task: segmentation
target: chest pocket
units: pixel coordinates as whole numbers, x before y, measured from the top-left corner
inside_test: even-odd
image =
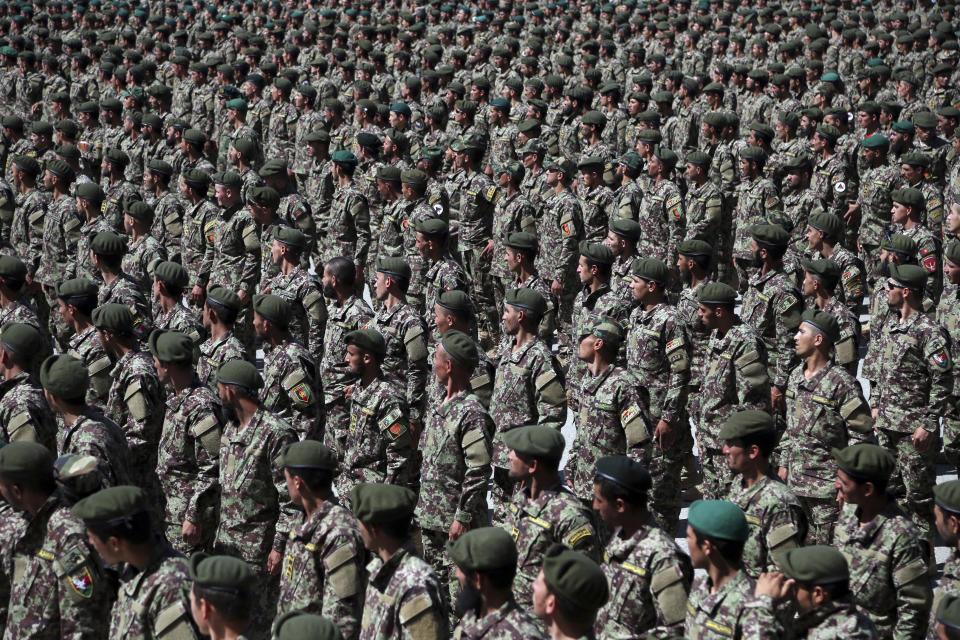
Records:
[[[642,327],[637,334],[637,338],[639,353],[639,364],[642,369],[649,371],[654,371],[660,369],[663,363],[662,333],[657,330]]]

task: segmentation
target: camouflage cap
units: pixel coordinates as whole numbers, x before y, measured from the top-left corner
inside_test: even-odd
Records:
[[[446,545],[447,551],[454,564],[462,570],[470,572],[475,571],[484,572],[510,568],[515,566],[518,558],[518,552],[513,537],[501,527],[492,526],[470,530],[455,541],[448,541]]]
[[[130,309],[127,305],[118,303],[108,303],[94,309],[91,316],[92,322],[97,329],[101,330],[108,331],[122,335],[132,335],[134,330],[134,316]]]
[[[385,341],[381,333],[374,329],[357,329],[346,334],[344,340],[347,345],[354,345],[363,351],[374,355],[378,360],[382,359],[386,351]]]
[[[141,488],[127,485],[122,485],[103,489],[94,494],[79,501],[71,509],[73,515],[86,523],[113,523],[122,521],[140,512],[145,512],[147,508],[146,494]]]
[[[305,613],[301,611],[289,611],[277,618],[272,627],[272,637],[276,640],[343,640],[342,634],[335,624],[328,619],[319,615]]]
[[[551,427],[539,425],[531,425],[512,429],[502,433],[501,439],[506,447],[519,453],[558,462],[561,458],[565,447],[565,440],[559,430]]]
[[[475,341],[465,333],[455,330],[447,330],[440,339],[440,343],[446,353],[459,365],[471,373],[479,361],[479,353]]]
[[[230,556],[212,556],[201,552],[193,555],[189,561],[189,574],[192,581],[201,586],[226,590],[251,592],[256,589],[258,580],[257,575],[249,564],[238,558]]]
[[[95,254],[101,256],[121,256],[125,254],[127,250],[126,242],[124,238],[110,231],[101,231],[94,236],[90,243],[90,250]]]
[[[834,584],[849,581],[849,569],[847,561],[843,554],[834,547],[823,545],[805,547],[789,549],[776,556],[776,563],[781,572],[801,585],[810,586]]]
[[[74,503],[79,500],[95,493],[104,488],[106,480],[101,468],[99,459],[91,455],[67,454],[58,458],[54,463],[53,474],[60,490],[69,503]]]
[[[745,542],[749,536],[749,528],[744,514],[741,508],[731,502],[720,500],[697,500],[690,505],[688,512],[688,525],[694,529],[709,537],[737,542]]]
[[[669,270],[665,263],[657,259],[651,258],[646,259],[642,258],[636,258],[631,266],[631,275],[644,280],[652,281],[662,286],[666,284],[669,276]]]
[[[351,489],[350,501],[354,515],[363,524],[378,524],[391,523],[408,519],[413,515],[417,502],[417,495],[406,487],[388,484],[362,483]]]
[[[289,303],[282,297],[272,294],[259,294],[254,296],[252,305],[254,312],[281,329],[284,329],[288,327],[291,314],[291,308]]]
[[[579,332],[580,341],[588,336],[595,336],[618,348],[623,339],[623,328],[614,318],[607,316],[603,316],[596,320],[582,327]]]
[[[510,162],[497,168],[494,175],[499,175],[503,173],[507,174],[518,184],[523,179],[525,172],[524,166],[518,162]]]
[[[533,289],[525,287],[508,290],[504,298],[504,303],[520,309],[524,311],[529,315],[538,319],[542,317],[546,310],[546,302],[544,298],[540,293]]]
[[[652,486],[652,477],[648,470],[640,463],[624,455],[603,456],[596,462],[595,479],[600,478],[611,482],[632,493],[644,495]]]
[[[40,379],[42,387],[51,394],[69,402],[84,403],[85,394],[89,385],[89,373],[86,367],[80,360],[69,355],[52,355],[45,359],[40,368]]]
[[[840,338],[840,329],[839,324],[835,317],[829,313],[812,309],[805,310],[800,318],[802,322],[809,324],[817,329],[819,333],[825,337],[831,344],[837,343]]]
[[[276,189],[266,186],[251,186],[247,192],[247,199],[249,203],[259,207],[263,207],[271,211],[275,211],[279,205],[281,198],[279,193]]]
[[[926,269],[917,265],[905,265],[889,264],[890,277],[892,279],[905,287],[917,292],[921,292],[925,289],[928,273]]]
[[[749,436],[774,431],[774,422],[772,417],[764,411],[752,410],[743,410],[734,413],[728,417],[721,428],[719,435],[720,439],[726,441],[739,439]]]
[[[240,359],[234,359],[220,364],[217,370],[217,382],[221,384],[244,387],[250,390],[255,390],[263,387],[263,381],[261,376],[253,363]]]
[[[577,165],[571,160],[563,158],[556,159],[552,158],[544,159],[543,166],[546,171],[553,172],[562,172],[566,178],[572,178],[575,176]]]
[[[840,469],[856,480],[866,481],[881,480],[888,480],[895,466],[895,462],[891,454],[881,447],[871,444],[859,444],[849,446],[843,449],[833,448],[832,455]]]
[[[161,362],[181,364],[192,364],[194,345],[192,340],[185,334],[174,331],[165,331],[157,329],[153,331],[149,337],[148,342],[149,350],[154,357]]]
[[[280,466],[288,468],[320,469],[334,471],[338,468],[337,456],[329,447],[315,440],[304,440],[286,446],[279,459]]]
[[[583,611],[593,613],[599,610],[609,599],[609,587],[605,574],[598,564],[582,553],[572,550],[556,542],[545,552],[542,567],[544,581],[551,592],[563,598],[565,602],[573,604]]]
[[[9,477],[16,478],[45,479],[53,476],[54,454],[44,446],[38,443],[29,441],[15,441],[0,447],[0,474]]]
[[[705,304],[731,304],[735,303],[737,296],[737,292],[732,288],[724,283],[716,282],[711,282],[702,286],[697,296],[699,302]]]

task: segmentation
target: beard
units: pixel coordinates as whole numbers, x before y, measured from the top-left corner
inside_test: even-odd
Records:
[[[751,266],[758,269],[762,268],[764,263],[763,259],[760,255],[760,250],[754,252],[751,262]]]
[[[679,271],[681,281],[684,285],[689,286],[692,284],[692,273],[689,269],[685,269]]]
[[[885,278],[890,278],[890,260],[888,259],[881,263],[880,268],[880,274]]]
[[[463,617],[467,612],[472,612],[478,615],[482,602],[482,593],[473,584],[466,583],[463,587],[458,595],[455,605],[455,609],[458,616]]]
[[[332,285],[323,285],[322,292],[323,296],[329,299],[336,299],[336,292]]]

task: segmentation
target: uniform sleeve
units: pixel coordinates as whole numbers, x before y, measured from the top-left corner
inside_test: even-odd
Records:
[[[771,363],[774,374],[773,384],[781,389],[786,387],[791,369],[797,364],[798,360],[794,347],[793,338],[800,323],[803,304],[796,291],[788,290],[783,292],[772,301],[775,306],[775,324],[777,351],[775,363]]]
[[[890,565],[896,597],[897,612],[893,635],[896,640],[924,637],[927,629],[932,598],[932,590],[928,576],[925,555],[918,540],[901,533],[892,553]]]
[[[405,593],[398,604],[398,614],[400,626],[400,640],[448,640],[448,622],[446,613],[443,607],[438,587],[433,583],[426,581],[426,585],[419,585]]]
[[[422,421],[427,407],[427,394],[426,390],[429,373],[429,367],[427,345],[427,330],[422,320],[417,317],[417,322],[408,327],[403,338],[407,358],[406,385],[407,402],[410,409],[410,420]]]
[[[473,521],[474,514],[486,513],[486,492],[491,473],[493,423],[488,413],[479,411],[471,411],[463,420],[460,429],[460,446],[465,466],[465,472],[461,487],[460,496],[454,518],[463,523],[481,527],[485,522],[478,523]]]
[[[686,229],[686,214],[684,200],[678,188],[673,187],[665,202],[666,211],[669,222],[668,237],[668,244],[665,261],[667,265],[672,267],[677,261],[677,245],[684,240]]]
[[[692,348],[689,333],[684,324],[678,321],[672,321],[667,326],[664,338],[665,342],[665,355],[669,364],[669,373],[667,389],[660,418],[671,424],[675,425],[687,403],[688,387],[691,373],[690,366],[692,355]]]
[[[358,192],[354,200],[351,202],[350,211],[355,226],[356,236],[356,245],[353,258],[356,266],[361,269],[365,267],[370,246],[371,235],[369,206],[366,198]]]
[[[208,215],[199,223],[203,225],[202,233],[203,253],[199,266],[197,274],[197,281],[193,284],[197,284],[203,288],[207,288],[215,257],[215,251],[214,240],[216,232],[217,220],[213,215]],[[202,205],[201,207],[198,212],[202,211]]]
[[[778,554],[802,545],[808,529],[808,522],[807,517],[799,503],[787,504],[777,502],[771,506],[771,512],[764,518],[763,545],[765,549],[765,566],[762,571],[779,571],[774,559]]]
[[[579,254],[578,245],[579,240],[583,233],[582,211],[579,202],[574,198],[570,198],[560,207],[558,224],[559,228],[558,232],[560,237],[559,256],[557,263],[557,272],[548,275],[553,279],[564,285],[568,279],[575,277],[575,273],[571,273],[571,267],[575,264]]]
[[[261,254],[262,250],[259,238],[259,232],[257,223],[251,219],[246,222],[240,230],[244,253],[240,276],[241,283],[237,283],[237,288],[243,290],[252,295],[256,288],[260,276]]]
[[[602,556],[602,544],[599,539],[591,517],[586,508],[576,504],[572,500],[563,506],[556,530],[556,540],[574,550],[582,552],[598,562]]]
[[[282,553],[290,532],[296,525],[301,513],[290,497],[288,492],[283,468],[279,463],[281,454],[285,446],[297,442],[296,432],[286,423],[279,421],[277,428],[282,431],[274,438],[270,452],[273,471],[275,491],[277,491],[280,513],[276,526],[276,532],[273,543],[273,550]]]
[[[874,422],[870,406],[863,395],[861,386],[856,380],[850,379],[844,394],[840,399],[841,403],[839,409],[840,415],[847,427],[849,444],[874,443],[874,434],[873,430]]]
[[[754,338],[750,341],[743,343],[734,355],[735,359],[734,363],[739,403],[743,409],[769,410],[769,379],[766,361],[766,351],[759,339]]]
[[[930,389],[927,404],[933,424],[937,424],[937,419],[946,414],[951,397],[953,387],[952,366],[949,338],[944,330],[938,326],[932,331],[924,345],[924,356],[930,378]]]
[[[311,280],[305,287],[305,291],[301,301],[306,313],[308,328],[308,348],[315,356],[318,362],[322,361],[324,346],[323,342],[328,314],[321,290],[315,280]]]
[[[60,620],[59,639],[64,640],[82,640],[105,637],[108,624],[104,619],[111,598],[110,589],[102,575],[99,562],[94,553],[88,546],[82,528],[65,537],[58,552],[54,567],[57,582],[56,586]]]
[[[552,355],[543,355],[535,364],[531,373],[532,393],[537,415],[537,425],[550,426],[559,430],[566,422],[566,394],[564,377],[559,368],[559,364]]]
[[[678,552],[673,554],[663,553],[656,554],[649,567],[651,599],[655,605],[657,624],[646,633],[648,638],[682,637],[686,612],[686,605],[690,591],[693,573],[688,556]]]
[[[217,412],[213,411],[214,406],[209,406],[192,417],[191,424],[187,425],[187,429],[192,439],[193,452],[197,467],[197,473],[193,485],[193,492],[188,501],[185,518],[196,525],[204,520],[200,509],[209,504],[216,504],[216,497],[219,492],[219,457],[220,441],[223,430],[223,425]]]
[[[360,621],[363,607],[365,570],[364,565],[365,554],[359,534],[351,536],[346,534],[326,538],[322,556],[319,560],[326,578],[323,585],[321,615],[334,622],[344,638],[355,638],[359,632]]]
[[[412,460],[415,452],[415,446],[409,427],[409,416],[406,407],[398,401],[381,407],[378,417],[378,427],[384,440],[386,448],[386,461],[387,465],[385,483],[404,485],[410,472]]]

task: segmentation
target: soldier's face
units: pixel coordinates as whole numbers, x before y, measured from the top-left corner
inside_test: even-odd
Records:
[[[743,472],[750,464],[751,460],[749,451],[741,440],[728,440],[724,442],[722,449],[728,467],[735,472]]]
[[[541,570],[534,582],[532,588],[532,597],[534,613],[538,618],[544,618],[548,612],[548,600],[551,597],[549,593],[548,588],[545,582],[543,571]]]
[[[593,281],[594,275],[585,257],[581,256],[578,263],[577,271],[581,284],[586,285]]]
[[[911,184],[913,184],[921,180],[923,176],[923,169],[922,167],[905,164],[901,164],[901,174],[905,181]]]
[[[909,216],[910,208],[901,203],[893,202],[891,209],[891,221],[896,224],[902,224]]]
[[[810,323],[802,322],[794,336],[795,351],[800,358],[804,358],[812,354],[817,346],[822,343],[822,336]],[[807,282],[813,280],[808,273],[804,281],[804,293],[807,294]]]
[[[951,234],[957,234],[960,230],[960,204],[953,203],[948,214],[946,221],[947,227]]]
[[[510,272],[515,272],[519,270],[521,263],[520,254],[515,250],[506,246],[505,251],[504,262]]]
[[[823,234],[822,232],[810,226],[808,226],[806,237],[808,241],[809,248],[813,250],[818,250],[822,246]]]
[[[345,353],[344,360],[348,365],[348,367],[353,374],[358,375],[362,373],[364,366],[364,353],[355,345],[348,345]]]
[[[107,564],[115,564],[123,560],[119,555],[116,543],[111,544],[109,540],[105,541],[100,538],[87,529],[87,536],[90,544]]]
[[[517,308],[505,303],[502,318],[505,333],[512,336],[517,334],[520,325],[521,313]]]
[[[697,313],[698,318],[702,325],[708,329],[714,329],[717,325],[717,317],[714,309],[699,302]]]
[[[450,373],[450,358],[442,345],[438,345],[434,354],[433,367],[433,371],[438,381],[441,385],[445,385],[449,379]]]
[[[691,561],[694,568],[706,568],[708,563],[706,555],[702,547],[707,543],[701,543],[697,541],[693,528],[688,525],[686,532],[686,540]]]
[[[865,485],[861,485],[855,482],[847,473],[842,470],[838,470],[834,486],[846,504],[860,504],[865,499]]]

